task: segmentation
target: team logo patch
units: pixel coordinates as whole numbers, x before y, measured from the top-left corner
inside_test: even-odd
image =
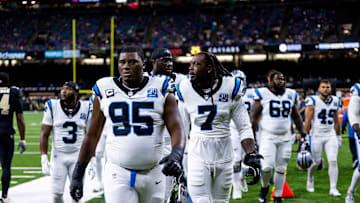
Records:
[[[106,97],[107,95],[107,98],[114,96],[114,89],[106,89],[105,92]]]
[[[292,97],[289,93],[288,98],[290,100],[292,100]]]
[[[219,101],[222,102],[228,102],[228,94],[224,93],[220,93],[219,97]]]
[[[44,112],[47,112],[48,107],[46,105],[44,108]]]
[[[334,102],[334,106],[337,107],[337,102]]]
[[[86,120],[86,114],[85,113],[81,113],[80,115],[80,119]]]
[[[158,97],[158,92],[156,88],[151,88],[149,89],[148,89],[147,93],[147,97]]]

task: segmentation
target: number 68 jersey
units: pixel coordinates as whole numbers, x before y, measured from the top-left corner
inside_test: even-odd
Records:
[[[48,125],[53,127],[52,132],[52,148],[57,151],[66,152],[72,152],[79,151],[84,137],[86,128],[88,123],[89,107],[89,102],[85,101],[79,100],[76,105],[72,112],[68,111],[60,99],[50,99],[46,101],[44,109],[44,116],[42,122],[42,124]]]
[[[270,135],[287,136],[286,138],[290,138],[291,132],[291,121],[292,107],[296,104],[298,99],[298,95],[296,91],[292,89],[285,88],[282,94],[276,95],[272,92],[271,92],[269,88],[265,87],[263,88],[255,89],[254,100],[260,100],[261,104],[263,108],[261,116],[259,123],[259,130],[262,134],[265,133]]]
[[[166,90],[168,86],[170,78],[156,75],[151,77],[144,76],[143,83],[140,88],[132,89],[123,86],[120,78],[105,77],[97,81],[93,89],[93,93],[96,94],[100,102],[100,108],[106,119],[103,131],[107,135],[105,151],[106,151],[107,160],[121,167],[134,170],[147,170],[153,168],[161,158],[162,154],[163,131],[165,125],[163,119],[164,107],[167,94]]]
[[[334,127],[334,118],[335,114],[339,109],[341,106],[341,102],[339,98],[331,95],[329,99],[327,101],[323,101],[318,95],[314,95],[307,98],[305,102],[306,106],[313,106],[314,108],[314,113],[311,125],[311,128],[310,135],[315,136],[325,136],[336,135],[336,133]]]

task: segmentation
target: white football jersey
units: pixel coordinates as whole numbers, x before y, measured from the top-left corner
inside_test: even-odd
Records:
[[[88,124],[89,117],[89,102],[80,100],[79,99],[78,103],[71,114],[66,108],[59,99],[50,99],[45,103],[44,114],[42,124],[53,126],[52,133],[52,148],[58,151],[65,152],[72,152],[80,150],[81,145],[84,138],[86,129]]]
[[[311,128],[310,135],[314,136],[327,135],[335,135],[336,133],[334,127],[334,116],[341,106],[341,102],[339,98],[331,95],[329,99],[327,101],[323,101],[320,97],[319,95],[314,95],[309,97],[308,97],[305,102],[306,107],[307,106],[313,106],[314,108],[314,113],[313,118],[311,124]]]
[[[103,112],[106,119],[103,131],[107,136],[105,149],[107,156],[107,160],[124,168],[139,170],[144,170],[153,168],[161,158],[162,154],[162,147],[164,126],[163,115],[165,102],[167,94],[166,90],[169,84],[170,78],[162,76],[145,77],[142,86],[136,90],[130,90],[123,85],[119,78],[106,77],[97,81],[93,89],[93,93],[97,95],[100,101],[101,111]]]
[[[348,108],[348,113],[349,121],[351,125],[358,124],[360,124],[360,83],[356,83],[358,84],[353,85],[350,91],[351,96]]]
[[[255,89],[254,100],[260,100],[263,109],[259,123],[259,131],[266,134],[282,136],[291,136],[291,118],[292,110],[293,106],[298,103],[298,95],[296,91],[292,89],[285,88],[283,93],[279,95],[275,95],[269,88],[265,87],[263,88]]]
[[[250,109],[252,105],[254,102],[254,95],[255,93],[253,88],[249,88],[247,89],[246,90],[244,96],[243,95],[242,100],[245,105],[248,112],[249,113],[250,113]]]
[[[242,140],[248,138],[253,138],[249,117],[245,107],[241,101],[240,88],[241,79],[230,76],[220,79],[211,93],[205,94],[203,90],[189,80],[183,80],[176,88],[179,101],[179,108],[187,133],[191,124],[190,138],[190,142],[192,142],[192,138],[209,139],[207,138],[223,138],[228,137],[230,140],[230,121],[233,120],[238,130]],[[232,158],[232,147],[223,146],[222,151],[214,148],[206,155],[199,147],[197,152],[191,152],[198,156],[204,158],[205,155],[211,161],[227,161]]]

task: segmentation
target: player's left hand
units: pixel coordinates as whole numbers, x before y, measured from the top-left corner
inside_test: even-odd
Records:
[[[257,183],[260,179],[260,172],[261,168],[260,159],[263,159],[263,156],[259,154],[257,154],[254,150],[254,152],[247,154],[246,155],[244,161],[245,164],[249,166],[249,170],[252,172],[249,174],[253,175],[253,179],[247,183],[250,185],[253,185]]]
[[[342,139],[341,135],[339,136],[337,136],[338,142],[338,147],[341,147],[342,143]]]
[[[26,141],[24,140],[20,140],[18,144],[17,150],[18,149],[19,150],[20,148],[20,153],[22,154],[26,149]]]
[[[171,153],[167,156],[160,160],[159,164],[164,164],[162,171],[166,176],[173,176],[177,177],[182,174],[182,161],[183,153],[184,151],[182,147],[178,146],[174,146],[172,149]]]
[[[82,198],[83,194],[83,179],[85,172],[86,168],[86,164],[82,162],[78,161],[77,162],[73,171],[72,178],[70,186],[70,194],[72,198],[76,201],[78,201]]]

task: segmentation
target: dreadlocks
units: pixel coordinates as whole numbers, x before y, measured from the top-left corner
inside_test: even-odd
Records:
[[[201,52],[197,55],[201,54],[205,56],[206,63],[212,66],[214,71],[214,75],[216,79],[218,79],[224,76],[231,76],[231,74],[221,63],[214,54],[207,52]]]

